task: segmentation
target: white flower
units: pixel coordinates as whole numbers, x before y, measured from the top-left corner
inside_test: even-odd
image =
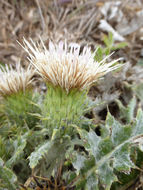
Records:
[[[100,62],[96,62],[94,59],[94,55],[89,47],[85,47],[81,51],[80,45],[73,43],[69,44],[61,42],[57,45],[52,43],[53,42],[49,42],[49,49],[46,48],[42,40],[41,41],[42,45],[42,49],[38,44],[36,45],[31,39],[31,43],[24,39],[24,45],[26,46],[22,47],[28,52],[30,62],[35,66],[41,76],[42,75],[47,81],[47,82],[51,83],[55,86],[59,86],[64,89],[68,92],[72,89],[76,89],[83,90],[90,87],[95,81],[100,78],[107,73],[120,67],[121,65],[122,64],[115,65],[115,63],[120,59],[107,63],[106,61],[107,59],[110,55],[106,57]]]
[[[32,79],[33,74],[34,76],[34,71],[32,70],[30,66],[25,70],[19,65],[21,64],[17,64],[16,67],[15,71],[10,64],[10,66],[6,65],[5,67],[0,66],[0,96],[4,96],[19,92],[20,90],[25,91],[26,88],[30,87],[31,84],[33,80]]]

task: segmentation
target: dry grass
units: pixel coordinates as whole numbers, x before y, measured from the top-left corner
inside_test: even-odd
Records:
[[[41,0],[43,1],[35,0],[1,0],[0,3],[0,45],[0,62],[5,63],[15,63],[19,58],[26,59],[23,55],[23,50],[19,46],[16,41],[17,40],[21,41],[23,37],[30,37],[37,40],[40,35],[44,42],[47,42],[49,38],[55,41],[58,41],[66,38],[68,41],[72,41],[80,43],[81,45],[86,44],[92,45],[93,47],[100,43],[103,35],[103,31],[98,28],[100,20],[106,17],[101,13],[101,9],[107,1],[103,0]],[[141,26],[140,28],[128,35],[124,36],[129,43],[129,47],[125,49],[122,53],[124,56],[135,62],[140,55],[140,53],[142,46],[142,42],[140,38],[142,34]],[[138,11],[142,10],[143,4],[142,0],[130,1],[128,0],[121,2],[120,9],[123,13],[125,18],[130,22],[135,16]],[[114,29],[119,28],[119,24],[112,19],[108,21]]]

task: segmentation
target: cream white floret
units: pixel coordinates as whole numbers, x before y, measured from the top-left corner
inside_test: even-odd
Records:
[[[115,65],[116,62],[120,60],[120,59],[115,60],[107,63],[106,60],[112,55],[110,55],[106,57],[100,62],[96,62],[94,59],[95,54],[92,53],[90,48],[87,46],[82,49],[84,50],[81,50],[80,44],[72,43],[68,45],[66,42],[60,42],[58,45],[53,43],[50,40],[49,44],[49,48],[47,49],[44,44],[42,40],[41,41],[42,46],[41,48],[39,44],[34,43],[33,41],[29,42],[25,39],[24,40],[24,45],[23,47],[29,55],[29,59],[32,64],[38,70],[39,74],[47,80],[47,82],[51,83],[55,86],[59,86],[67,91],[67,94],[71,89],[75,89],[83,90],[90,87],[91,85],[105,74],[118,68],[122,65],[120,64]]]
[[[24,92],[31,84],[33,80],[32,78],[34,74],[35,71],[29,65],[28,68],[26,70],[21,67],[20,63],[18,64],[17,64],[15,69],[13,69],[11,65],[0,66],[0,96],[4,96],[19,92],[21,89]]]

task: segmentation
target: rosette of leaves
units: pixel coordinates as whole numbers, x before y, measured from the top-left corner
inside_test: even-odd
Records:
[[[35,71],[30,67],[29,67],[25,70],[19,65],[21,64],[17,64],[15,69],[14,69],[10,66],[6,65],[5,67],[0,66],[0,94],[1,98],[0,103],[1,104],[3,108],[3,112],[12,125],[15,124],[22,127],[26,124],[29,128],[31,128],[36,124],[37,120],[37,118],[32,116],[30,113],[35,113],[39,112],[38,107],[33,103],[32,102],[36,101],[36,95],[34,98],[33,94],[32,83],[33,79],[32,78],[34,74]]]

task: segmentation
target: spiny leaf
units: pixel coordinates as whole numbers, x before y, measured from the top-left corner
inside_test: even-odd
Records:
[[[133,124],[132,128],[133,126],[132,135],[132,136],[141,135],[143,134],[143,111],[140,109],[138,109],[136,120]]]
[[[109,162],[105,163],[107,162],[104,163],[99,167],[97,171],[94,172],[97,174],[96,177],[97,178],[99,174],[99,176],[100,182],[105,189],[108,190],[109,190],[111,186],[114,181],[117,181],[117,177],[115,175],[113,171],[113,168],[108,164],[110,164]]]
[[[96,178],[95,174],[93,174],[89,176],[86,181],[86,185],[85,190],[99,190],[98,185],[98,178]]]
[[[121,149],[115,153],[115,157],[116,159],[114,161],[114,166],[112,167],[116,168],[116,170],[120,171],[124,171],[124,173],[129,173],[131,168],[134,168],[135,166],[133,162],[132,162],[130,158],[130,154],[129,150],[130,151],[129,147],[129,143],[125,143],[127,144],[123,145]],[[125,153],[126,151],[126,155]]]
[[[4,163],[2,159],[0,157],[0,177],[3,181],[3,183],[5,186],[6,187],[11,190],[16,190],[17,189],[15,183],[17,181],[17,177],[16,176],[10,169],[5,166],[4,167]]]
[[[45,156],[46,156],[46,164],[49,166],[48,171],[45,171],[48,176],[51,176],[51,173],[53,170],[58,164],[60,162],[65,158],[65,154],[67,147],[69,144],[69,138],[62,138],[64,139],[59,139],[48,141],[39,146],[34,152],[33,151],[29,157],[30,162],[29,164],[31,168],[35,168],[38,164],[39,161]],[[56,162],[56,166],[55,164]]]
[[[134,117],[134,113],[136,105],[136,101],[135,96],[134,99],[133,97],[126,108],[124,105],[120,102],[122,101],[116,100],[116,101],[119,107],[120,111],[120,115],[121,119],[125,119],[127,123],[131,122],[132,121]]]
[[[135,93],[142,103],[143,101],[143,83],[139,83],[141,84],[136,85],[133,89]]]
[[[15,149],[15,150],[12,157],[6,162],[6,166],[8,167],[12,167],[13,165],[14,164],[20,159],[23,153],[23,151],[26,146],[27,142],[27,138],[29,137],[30,133],[31,132],[28,132],[22,136],[19,136],[17,140],[15,140],[13,144]]]
[[[130,173],[131,169],[132,168],[136,168],[135,164],[133,162],[130,157],[131,153],[131,145],[136,142],[142,143],[143,142],[142,138],[143,134],[143,112],[140,108],[137,113],[137,116],[134,122],[132,120],[132,124],[124,125],[123,125],[116,120],[115,119],[109,112],[107,116],[105,128],[108,131],[107,136],[97,136],[95,132],[91,130],[88,132],[82,129],[78,128],[78,131],[82,140],[83,140],[83,144],[86,149],[89,153],[90,154],[94,156],[95,160],[95,164],[90,170],[85,173],[87,179],[91,176],[95,176],[95,177],[96,182],[98,178],[99,183],[98,185],[102,184],[102,185],[106,190],[110,189],[111,186],[114,181],[117,181],[117,177],[113,170],[115,170],[119,172]],[[132,107],[129,108],[132,109]]]
[[[120,124],[116,119],[115,121],[115,119],[108,111],[107,120],[106,127],[109,128],[111,128],[112,131],[111,136],[112,137],[110,137],[114,146],[115,147],[121,144],[122,143],[124,143],[130,136],[132,132],[132,130],[131,126],[128,125],[124,126]],[[110,124],[109,126],[109,119],[111,123]]]
[[[85,156],[78,154],[76,156],[76,160],[73,162],[73,166],[76,170],[78,175],[79,173],[79,171],[82,170],[80,169],[84,167],[84,162],[86,158],[85,157]]]
[[[8,157],[10,156],[13,149],[12,145],[12,141],[10,140],[8,140],[4,138],[3,139],[1,135],[0,138],[0,156],[4,161],[10,158]]]
[[[91,132],[85,132],[84,130],[83,134],[81,129],[80,135],[82,139],[83,137],[85,144],[86,142],[89,146],[89,148],[87,149],[85,149],[95,156],[95,166],[93,166],[93,168],[88,171],[87,172],[87,176],[86,174],[87,180],[91,175],[96,177],[95,178],[96,182],[97,180],[101,182],[104,187],[105,185],[106,189],[110,189],[110,187],[113,181],[116,181],[117,179],[113,172],[113,168],[110,167],[110,162],[108,162],[108,158],[110,160],[108,157],[110,153],[111,151],[112,153],[112,148],[110,139],[108,138],[103,139],[103,142],[101,137],[97,136],[95,132],[91,130],[89,131]],[[107,155],[107,159],[106,157]]]
[[[30,163],[29,164],[31,168],[35,168],[37,165],[40,159],[42,159],[44,155],[48,153],[49,150],[53,144],[53,141],[50,141],[46,142],[41,145],[33,152],[31,154],[29,157]]]

